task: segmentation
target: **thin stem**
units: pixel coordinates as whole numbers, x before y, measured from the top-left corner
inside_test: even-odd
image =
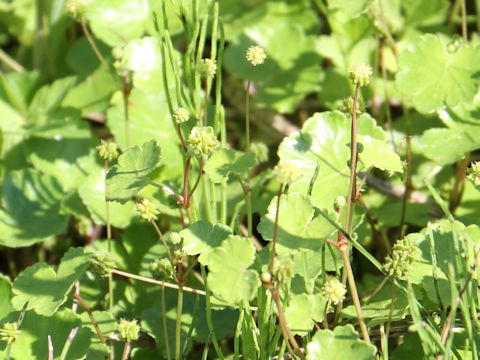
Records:
[[[110,206],[110,202],[105,200],[106,210],[106,220],[107,234],[108,252],[110,253],[112,252],[111,229]],[[108,283],[109,305],[109,310],[112,315],[113,313],[113,305],[114,301],[113,296],[113,281],[112,276],[113,275],[109,274],[108,279]],[[105,198],[107,193],[107,180],[108,166],[108,162],[106,159],[104,162],[104,178]]]
[[[469,156],[467,153],[464,158],[460,160],[456,163],[455,182],[450,196],[449,205],[449,209],[453,214],[456,208],[460,203],[463,192],[465,180],[466,172],[469,162]]]
[[[451,308],[448,314],[443,327],[441,335],[441,345],[445,345],[449,331],[450,332],[452,317],[454,311],[462,299],[463,295],[467,289],[469,284],[470,283],[477,268],[480,258],[480,249],[477,249],[477,251],[473,265],[470,270],[468,276],[464,285],[460,292],[458,294],[455,300],[455,306]],[[442,355],[441,353],[437,355],[436,360],[442,360]]]
[[[371,343],[367,328],[363,317],[361,307],[353,273],[350,263],[349,258],[349,253],[348,246],[345,246],[341,252],[344,262],[344,267],[346,268],[346,272],[349,286],[357,316],[361,330],[363,338],[367,343]]]
[[[182,196],[175,191],[169,187],[165,185],[156,183],[152,181],[150,181],[149,184],[151,185],[159,188],[166,192],[167,194],[175,196],[180,203],[183,203],[184,200]]]
[[[385,336],[388,338],[391,326],[391,324],[394,308],[396,292],[396,290],[395,279],[392,283],[392,291],[390,308],[389,312],[388,319],[385,332]]]
[[[203,159],[200,159],[200,163],[198,176],[194,185],[192,188],[188,197],[188,206],[186,207],[190,207],[192,197],[194,192],[198,186],[203,173],[204,161]]]
[[[360,87],[358,83],[355,88],[354,98],[353,105],[352,114],[351,137],[350,148],[351,146],[350,171],[350,179],[348,196],[347,201],[345,232],[350,233],[352,219],[354,210],[354,205],[356,200],[353,195],[356,194],[356,176],[357,154],[357,123],[356,118],[358,95]]]
[[[8,53],[7,53],[0,48],[0,61],[4,62],[7,66],[9,66],[12,70],[16,72],[21,73],[24,71],[24,67],[8,55]]]
[[[181,346],[181,321],[182,317],[183,301],[183,292],[182,285],[180,285],[178,290],[177,297],[177,314],[176,321],[175,342],[175,358],[176,360],[180,360],[181,350],[180,352]]]
[[[125,343],[122,355],[122,360],[127,360],[130,352],[131,344],[130,340],[126,340]]]
[[[188,186],[190,167],[191,162],[191,158],[189,155],[186,160],[184,178],[183,197],[183,204],[187,210],[187,204],[189,204],[188,193]]]
[[[130,121],[129,103],[129,99],[131,91],[131,84],[130,86],[129,81],[127,78],[128,75],[124,76],[123,77],[123,87],[122,91],[123,99],[124,110],[125,126],[125,130],[126,148],[130,148],[131,144]]]
[[[250,151],[250,109],[249,105],[250,93],[250,89],[254,68],[254,64],[250,69],[246,90],[245,106],[245,110],[246,142],[246,151]]]
[[[208,107],[208,93],[209,89],[208,84],[209,78],[207,77],[205,77],[204,86],[205,99],[204,100],[204,111],[203,122],[203,126],[207,126]]]
[[[95,54],[102,65],[110,75],[116,84],[118,88],[122,88],[117,78],[99,50],[89,30],[85,23],[84,19],[81,19],[80,22],[81,27],[84,33],[86,38]]]
[[[170,262],[173,264],[174,260],[173,262],[174,259],[171,252],[169,247],[162,233],[158,227],[158,226],[154,220],[152,220],[150,221],[153,226],[154,227],[157,234],[161,240],[166,249]]]
[[[91,310],[80,295],[75,293],[76,292],[72,292],[73,295],[75,299],[77,299],[87,313],[92,323],[95,328],[100,341],[100,343],[105,344],[105,339],[97,322]]]
[[[48,360],[53,360],[54,358],[54,350],[52,341],[50,333],[47,337],[47,341],[48,355]]]
[[[278,225],[280,202],[281,196],[283,189],[284,184],[281,184],[277,195],[277,199],[276,210],[274,227],[272,241],[272,247],[270,257],[269,271],[273,279],[274,271],[274,262],[276,250],[276,246],[278,230]]]
[[[185,153],[187,152],[187,147],[184,139],[183,136],[181,128],[181,124],[177,124],[177,128],[180,140],[181,140],[181,144]]]
[[[412,190],[412,157],[411,146],[410,131],[410,127],[409,120],[407,120],[407,134],[406,138],[407,156],[407,175],[406,179],[405,190],[403,198],[402,207],[400,226],[402,234],[403,238],[404,231],[403,229],[405,222],[407,206]]]
[[[153,279],[138,275],[133,274],[115,269],[113,269],[111,274],[116,274],[125,277],[157,285],[166,286],[164,287],[175,289],[179,289],[179,285]],[[204,296],[207,295],[205,291],[188,287],[182,286],[183,291],[192,293]]]
[[[460,8],[462,24],[462,37],[465,43],[467,43],[468,39],[467,28],[467,22],[466,5],[465,0],[460,0]]]

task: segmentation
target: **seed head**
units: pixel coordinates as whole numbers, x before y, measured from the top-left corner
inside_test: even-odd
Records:
[[[362,87],[368,85],[370,80],[370,76],[372,75],[372,69],[370,66],[363,63],[357,62],[353,62],[349,67],[347,71],[349,73],[350,77],[353,81],[354,84],[357,84]]]
[[[246,56],[246,60],[252,64],[253,66],[257,66],[258,65],[263,64],[267,56],[264,49],[262,47],[258,46],[251,46],[247,49]]]
[[[21,332],[18,328],[17,323],[10,323],[8,322],[3,324],[3,326],[0,330],[0,340],[5,341],[9,344],[15,342]]]
[[[327,279],[324,285],[322,293],[329,302],[336,305],[342,301],[345,297],[346,291],[346,287],[336,278],[331,278]]]
[[[188,121],[190,116],[188,111],[184,108],[180,107],[174,111],[173,117],[177,124],[180,124]]]
[[[149,222],[153,220],[157,220],[157,216],[159,213],[159,211],[154,203],[149,200],[145,198],[141,200],[143,201],[137,203],[136,205],[136,209],[137,215],[139,215],[142,219],[147,221]]]
[[[216,61],[208,58],[204,58],[206,59],[202,59],[200,64],[198,65],[197,70],[200,75],[202,78],[206,78],[210,77],[210,78],[214,77],[216,73],[217,67]]]
[[[334,201],[334,208],[336,211],[340,211],[346,204],[346,200],[345,197],[340,195],[341,196],[337,196]]]
[[[165,258],[161,259],[156,259],[152,261],[149,267],[149,271],[150,271],[154,278],[158,279],[165,280],[169,278],[173,278],[174,269],[169,259]]]
[[[214,150],[219,144],[214,132],[213,128],[209,126],[195,126],[192,130],[189,136],[187,149],[189,155],[205,159],[209,157]]]
[[[120,319],[120,320],[117,326],[117,329],[119,333],[121,338],[130,341],[137,340],[139,336],[140,328],[138,324],[137,320],[128,321],[124,319]]]
[[[105,160],[109,161],[109,162],[114,159],[118,156],[118,147],[116,143],[112,142],[108,142],[102,139],[101,142],[96,148],[99,154],[99,156]]]

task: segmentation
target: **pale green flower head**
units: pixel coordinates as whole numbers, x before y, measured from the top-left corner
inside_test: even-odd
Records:
[[[467,171],[467,179],[472,182],[475,186],[480,186],[480,161],[478,161],[472,163],[470,168]]]
[[[283,184],[290,184],[301,178],[301,174],[300,170],[294,162],[286,160],[281,159],[278,163],[274,168],[274,172],[275,174]]]
[[[140,328],[138,324],[137,320],[128,321],[124,319],[120,319],[120,320],[117,326],[117,329],[119,333],[121,338],[130,341],[137,340],[139,336]]]
[[[370,77],[372,74],[372,69],[369,65],[359,62],[354,62],[348,67],[347,71],[354,84],[357,85],[357,84],[362,87],[368,85],[370,81]]]
[[[87,6],[87,0],[68,0],[65,5],[65,6],[67,13],[75,19],[78,19],[84,16],[86,12]]]
[[[182,239],[179,233],[177,232],[171,232],[169,238],[169,239],[172,244],[177,245],[181,243]]]
[[[384,267],[389,276],[393,276],[399,279],[405,277],[407,273],[409,268],[414,261],[418,260],[421,256],[421,251],[418,246],[414,244],[405,238],[396,242],[394,246],[392,251],[392,255],[387,257],[385,261]]]
[[[202,78],[210,78],[214,77],[216,73],[217,67],[216,61],[208,58],[202,59],[197,68],[198,73],[199,73]]]
[[[343,196],[340,195],[336,197],[334,201],[334,209],[337,210],[337,211],[342,209],[346,204],[346,198]]]
[[[18,328],[17,323],[10,323],[8,322],[3,324],[3,326],[0,330],[0,340],[4,341],[8,344],[12,343],[16,341],[21,332]]]
[[[116,260],[113,254],[105,251],[97,251],[94,255],[90,260],[90,262],[93,266],[93,272],[97,274],[101,278],[105,278],[110,276],[112,270],[116,268]]]
[[[189,155],[204,159],[208,158],[215,149],[219,144],[217,139],[214,133],[214,129],[209,126],[195,126],[192,130],[189,136],[187,148]]]
[[[267,56],[264,49],[262,47],[258,46],[251,46],[247,49],[246,56],[246,60],[252,64],[253,66],[257,66],[258,65],[263,64]]]
[[[114,159],[118,156],[118,147],[116,143],[112,142],[106,141],[102,139],[101,142],[96,148],[101,158],[108,161],[112,161]]]
[[[327,301],[335,305],[339,303],[344,300],[346,292],[346,286],[340,281],[336,278],[332,277],[327,279],[324,285],[322,292]]]
[[[149,270],[153,277],[157,279],[165,280],[171,278],[173,278],[174,270],[172,265],[169,259],[165,258],[161,259],[156,259],[152,261],[149,267]]]
[[[185,108],[179,107],[174,112],[173,117],[176,123],[179,124],[187,122],[189,119],[190,115],[189,113]]]
[[[157,216],[160,212],[157,208],[156,204],[145,198],[140,202],[136,203],[136,211],[137,215],[141,217],[144,220],[149,222],[155,220],[157,220]]]

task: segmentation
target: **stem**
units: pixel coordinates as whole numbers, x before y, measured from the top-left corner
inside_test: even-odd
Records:
[[[97,322],[91,310],[80,295],[75,293],[76,292],[72,292],[72,293],[74,297],[82,306],[87,313],[95,328],[101,344],[105,344],[105,339]]]
[[[111,230],[110,207],[110,202],[105,200],[106,208],[106,221],[107,233],[108,251],[110,254],[112,250],[111,235]],[[112,275],[109,273],[108,280],[109,305],[109,310],[112,315],[113,313],[113,305],[114,301],[113,296],[113,288]],[[104,165],[104,179],[105,197],[107,193],[107,180],[108,166],[108,162],[109,161],[105,160]]]
[[[131,87],[127,79],[128,74],[127,76],[123,76],[123,87],[122,91],[123,99],[124,110],[125,124],[125,132],[126,146],[128,149],[131,145],[130,123],[129,104],[129,100],[131,89]]]
[[[24,71],[24,67],[8,55],[4,50],[0,49],[0,61],[4,62],[7,66],[9,66],[12,70],[16,72],[21,73]]]
[[[392,283],[392,292],[390,308],[389,312],[388,319],[385,331],[385,335],[387,339],[388,338],[391,326],[392,317],[394,309],[395,298],[396,294],[396,291],[395,278]]]
[[[200,163],[198,176],[190,193],[188,197],[188,202],[187,207],[190,207],[192,197],[194,192],[198,186],[203,173],[204,161],[203,159],[200,159]]]
[[[245,110],[246,142],[246,151],[250,151],[250,109],[249,105],[250,93],[250,89],[252,77],[253,75],[254,67],[252,64],[252,66],[249,73],[246,90],[245,106]]]
[[[205,77],[204,88],[205,95],[204,106],[204,113],[203,122],[203,126],[207,126],[207,119],[208,113],[207,115],[208,109],[208,77]]]
[[[102,65],[110,75],[116,84],[118,88],[121,88],[120,83],[119,83],[117,78],[114,74],[110,67],[99,50],[83,19],[84,18],[80,19],[80,24],[84,33],[86,38],[95,54]]]
[[[182,316],[183,300],[183,292],[182,285],[179,285],[179,287],[177,297],[177,314],[176,321],[175,342],[175,358],[176,360],[180,360],[180,359],[181,351],[180,353],[181,345],[181,320]]]
[[[157,285],[165,286],[165,287],[179,290],[179,285],[153,279],[138,275],[133,274],[119,270],[113,268],[112,273],[113,274],[117,274],[117,275],[129,278],[136,280],[145,282]],[[204,296],[207,295],[205,291],[188,287],[182,286],[183,291],[192,293]]]
[[[187,152],[187,147],[184,139],[183,136],[181,128],[181,124],[177,124],[177,128],[180,140],[181,140],[181,144],[183,148],[185,153]]]
[[[149,184],[150,185],[157,187],[161,189],[167,193],[167,194],[175,196],[179,202],[183,204],[184,199],[183,198],[182,196],[175,191],[169,187],[165,185],[156,183],[152,181],[150,181]]]
[[[281,196],[283,189],[283,184],[281,184],[278,192],[277,199],[277,203],[276,210],[274,227],[272,241],[272,248],[270,256],[270,261],[269,270],[272,277],[273,279],[274,271],[274,262],[276,250],[276,246],[278,230],[279,209]]]
[[[463,287],[456,297],[455,304],[456,306],[451,308],[447,317],[444,324],[441,335],[441,345],[445,345],[447,338],[448,334],[450,331],[450,327],[452,320],[453,310],[458,306],[462,299],[463,295],[467,289],[468,286],[473,277],[478,265],[480,258],[480,248],[476,254],[473,266],[471,268],[465,283]],[[441,353],[437,355],[436,360],[442,360],[442,355]]]
[[[355,201],[354,194],[356,194],[356,176],[357,154],[357,123],[356,119],[357,103],[358,95],[360,87],[358,83],[355,88],[353,107],[352,114],[351,137],[351,141],[350,145],[351,149],[350,170],[350,179],[348,196],[347,201],[346,217],[345,230],[349,234],[351,229],[351,225],[354,209]]]
[[[125,343],[123,352],[122,356],[122,360],[127,360],[130,352],[131,344],[130,340],[126,340]]]
[[[403,230],[405,222],[407,205],[410,198],[410,195],[412,191],[412,154],[411,149],[410,128],[410,124],[409,120],[406,121],[407,127],[406,145],[407,151],[407,175],[406,179],[405,190],[403,198],[402,207],[400,226],[401,230],[401,238],[404,234],[404,230]],[[408,115],[406,119],[409,119]]]
[[[186,160],[185,169],[184,179],[183,198],[183,204],[187,210],[187,204],[189,204],[188,193],[188,186],[190,167],[191,162],[191,158],[189,155]]]
[[[52,341],[50,333],[47,337],[47,341],[48,355],[48,360],[53,360],[54,358],[54,350]]]
[[[460,0],[460,8],[462,24],[462,37],[465,43],[467,43],[468,39],[467,28],[467,22],[466,5],[465,0]]]
[[[341,251],[344,262],[344,266],[346,270],[347,277],[350,290],[357,315],[363,338],[369,344],[371,343],[367,328],[363,317],[361,307],[353,273],[350,263],[349,258],[349,249],[347,245]]]
[[[460,203],[463,192],[465,180],[466,170],[468,166],[469,162],[469,156],[467,153],[464,158],[458,161],[456,164],[455,182],[451,194],[449,204],[449,209],[453,214],[456,208]]]
[[[206,316],[207,324],[213,344],[216,351],[218,357],[222,360],[224,359],[223,353],[219,345],[214,329],[212,318],[210,299],[210,292],[207,285],[207,277],[204,265],[200,265],[201,273],[205,283],[206,295]]]
[[[171,253],[169,246],[168,246],[164,237],[154,220],[151,220],[151,223],[155,229],[155,230],[157,233],[157,234],[161,240],[166,249],[169,259],[172,264],[174,259]]]

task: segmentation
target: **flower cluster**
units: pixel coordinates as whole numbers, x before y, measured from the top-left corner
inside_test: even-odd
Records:
[[[82,17],[86,12],[87,5],[87,1],[85,0],[68,0],[65,5],[67,13],[71,15],[74,19],[78,19]]]
[[[281,258],[275,262],[274,269],[274,274],[275,278],[278,282],[282,284],[286,284],[288,282],[293,278],[294,274],[294,263],[291,259],[287,258]]]
[[[176,123],[179,124],[187,122],[189,119],[190,115],[189,113],[185,108],[179,107],[174,112],[173,117]]]
[[[352,96],[349,97],[345,98],[343,101],[343,105],[341,109],[341,110],[344,114],[352,116],[353,112],[353,108],[354,100]],[[360,99],[358,99],[356,109],[356,115],[361,115],[365,110],[365,106],[364,102]]]
[[[169,259],[165,258],[161,259],[156,259],[152,261],[149,267],[149,270],[153,277],[156,279],[164,280],[169,278],[173,278],[174,270],[172,265]]]
[[[179,233],[177,232],[171,232],[169,236],[169,238],[170,242],[174,245],[177,245],[181,243],[182,239]]]
[[[299,179],[301,176],[300,170],[294,162],[286,160],[280,160],[274,168],[274,172],[275,174],[283,184],[290,184]]]
[[[159,211],[154,203],[149,200],[145,198],[140,202],[136,203],[136,211],[137,215],[141,217],[144,220],[150,222],[154,220],[157,220],[157,216],[159,213]]]
[[[90,260],[90,262],[93,266],[93,270],[99,277],[104,278],[108,277],[111,273],[112,270],[116,268],[116,263],[114,255],[108,252],[102,251],[98,251],[100,252],[95,253],[93,257]]]
[[[478,161],[472,163],[470,168],[467,171],[467,179],[472,182],[475,186],[480,186],[480,161]]]
[[[219,144],[214,132],[213,128],[209,126],[195,126],[192,130],[189,136],[187,149],[189,156],[193,156],[205,159],[209,157],[214,150]]]
[[[344,300],[346,292],[346,288],[344,284],[336,278],[331,278],[327,279],[323,287],[322,293],[328,302],[336,305]]]
[[[389,276],[394,276],[397,278],[401,278],[405,276],[411,264],[415,261],[419,259],[421,255],[421,251],[417,246],[406,239],[403,239],[396,242],[393,248],[392,255],[387,257],[385,261],[384,267]]]
[[[267,56],[264,49],[262,47],[258,46],[251,46],[247,49],[246,56],[246,60],[252,64],[252,66],[256,66],[264,63],[264,59],[265,60]]]
[[[208,58],[204,59],[203,58],[197,68],[197,72],[199,73],[202,78],[210,78],[214,77],[216,73],[217,67],[216,61]]]
[[[117,329],[119,333],[121,338],[126,340],[129,341],[137,340],[139,336],[140,328],[139,324],[138,324],[137,320],[128,321],[124,319],[120,319],[120,320],[117,326]]]
[[[370,77],[372,74],[372,68],[369,66],[363,63],[359,62],[355,62],[351,64],[347,70],[354,84],[358,85],[362,87],[368,85],[370,81]]]
[[[113,142],[109,142],[105,141],[102,138],[101,142],[96,148],[99,154],[99,156],[105,160],[110,161],[114,159],[118,156],[118,148],[117,144]]]
[[[18,327],[17,323],[10,323],[8,322],[3,324],[3,326],[0,330],[0,340],[5,341],[9,344],[15,342],[21,332],[18,328]]]

